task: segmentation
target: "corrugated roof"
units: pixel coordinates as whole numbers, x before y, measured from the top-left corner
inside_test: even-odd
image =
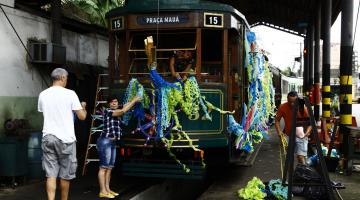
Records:
[[[232,6],[239,11],[244,14],[250,26],[265,25],[281,30],[295,34],[299,34],[303,33],[303,27],[312,22],[316,13],[317,2],[322,0],[211,0],[213,1],[222,3],[226,3]],[[332,22],[335,21],[340,12],[340,8],[341,0],[332,0]]]
[[[199,9],[208,9],[212,10],[214,9],[223,10],[227,12],[231,12],[241,17],[245,16],[246,19],[250,26],[263,25],[269,26],[287,32],[295,34],[302,34],[304,29],[303,27],[311,23],[316,11],[317,2],[322,0],[210,0],[228,5],[216,6],[210,2],[198,0],[159,0],[159,4],[163,7],[164,10]],[[135,2],[137,6],[132,6],[131,9],[140,10],[149,12],[153,12],[157,5],[158,0],[126,0],[127,2]],[[334,22],[340,12],[340,7],[342,0],[332,0],[332,22]],[[50,2],[50,0],[16,0],[16,2],[20,2],[34,7],[41,6]],[[118,13],[127,12],[130,10],[119,8],[108,13],[110,17]],[[169,7],[169,3],[174,5],[170,6]]]

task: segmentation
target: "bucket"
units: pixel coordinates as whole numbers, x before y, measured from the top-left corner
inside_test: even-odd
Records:
[[[28,161],[27,159],[28,167],[28,177],[34,179],[41,178],[45,177],[45,174],[42,168],[42,151],[41,147],[42,137],[42,132],[40,131],[35,131],[33,132],[29,132],[28,147]]]

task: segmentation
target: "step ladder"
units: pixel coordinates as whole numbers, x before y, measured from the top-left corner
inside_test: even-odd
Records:
[[[102,113],[103,107],[105,107],[107,102],[106,100],[109,94],[109,75],[107,74],[99,74],[98,77],[97,83],[97,87],[95,99],[93,112],[91,116],[92,118],[91,122],[91,126],[86,150],[84,161],[82,172],[83,177],[84,176],[86,172],[86,168],[89,163],[92,162],[97,162],[99,161],[97,152],[96,147],[96,141],[102,130],[103,123],[102,120]]]

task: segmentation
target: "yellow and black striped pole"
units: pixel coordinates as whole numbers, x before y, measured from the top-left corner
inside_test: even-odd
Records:
[[[323,81],[322,95],[323,99],[322,110],[322,116],[325,118],[330,118],[330,108],[331,100],[330,95],[331,91],[330,87],[330,83],[325,84]],[[328,75],[329,77],[330,75],[330,69]]]
[[[344,155],[345,162],[344,163],[345,174],[351,174],[352,170],[351,161],[349,163],[349,155],[352,154],[347,147],[351,145],[350,134],[350,130],[346,126],[352,126],[352,66],[353,44],[353,0],[342,0],[341,35],[341,39],[340,62],[340,133],[342,137],[342,152]]]
[[[330,53],[331,23],[331,17],[332,13],[331,10],[332,0],[328,0],[330,1],[323,1],[324,21],[324,26],[323,24],[324,29],[323,34],[324,32],[323,47],[323,52],[322,81],[322,86],[323,84],[322,91],[323,102],[322,107],[322,117],[325,118],[330,118],[330,91],[331,93],[330,84]]]
[[[349,70],[343,69],[345,70],[340,70],[340,75],[341,73],[340,80],[340,125],[346,125],[344,126],[352,125],[352,82],[351,67],[351,63],[349,67],[346,68],[350,68],[350,72],[347,71]],[[350,73],[351,74],[346,74],[346,73]]]
[[[340,63],[340,127],[341,125],[345,126],[352,125],[352,69],[353,33],[353,0],[344,0],[343,5],[341,25],[341,40]],[[351,3],[351,5],[347,5]]]

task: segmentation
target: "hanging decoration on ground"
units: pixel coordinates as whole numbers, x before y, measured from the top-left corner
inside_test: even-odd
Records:
[[[265,186],[262,181],[258,178],[254,176],[252,180],[248,182],[246,187],[239,190],[238,191],[238,196],[243,199],[248,200],[262,200],[267,196],[265,192]]]
[[[257,143],[262,141],[263,137],[267,137],[267,133],[269,128],[269,120],[274,117],[275,113],[274,89],[272,83],[272,75],[269,69],[266,55],[256,47],[256,38],[254,32],[247,32],[245,40],[245,50],[246,54],[245,59],[245,65],[248,75],[249,86],[248,89],[248,103],[244,105],[242,120],[241,124],[237,123],[232,116],[228,116],[228,132],[237,136],[235,144],[238,149],[248,152],[253,152],[253,143]]]
[[[287,200],[288,191],[288,187],[287,186],[283,186],[282,181],[279,179],[273,179],[268,182],[264,183],[258,178],[254,177],[247,183],[246,187],[242,188],[243,189],[238,190],[238,196],[243,199],[252,200],[276,199],[279,200]]]
[[[283,186],[282,181],[279,179],[273,180],[275,179],[271,180],[270,180],[267,187],[269,191],[276,199],[281,200],[287,200],[288,192],[288,188],[287,186]]]

